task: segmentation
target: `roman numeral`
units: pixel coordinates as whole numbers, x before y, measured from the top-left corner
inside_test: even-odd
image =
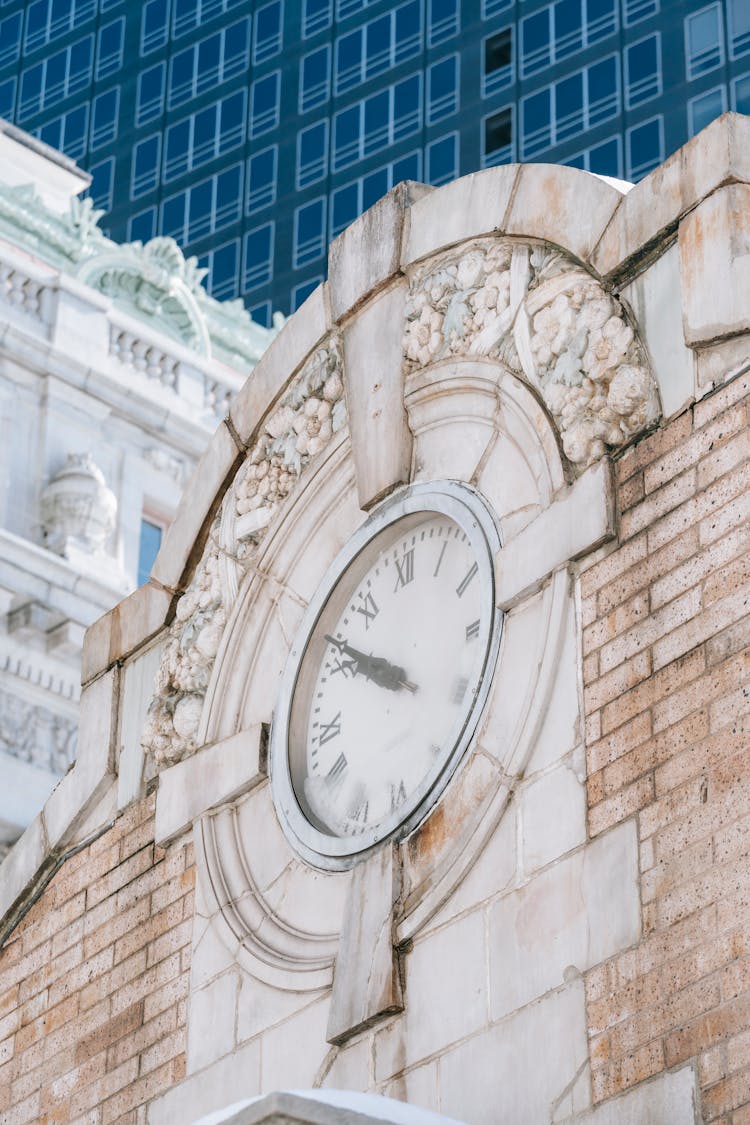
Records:
[[[331,767],[326,775],[326,780],[330,785],[335,785],[341,780],[348,763],[345,755],[341,753]]]
[[[373,595],[369,592],[365,594],[360,593],[359,597],[363,604],[357,607],[356,612],[364,616],[365,620],[365,629],[369,629],[370,622],[374,620],[378,612],[378,607],[374,600]]]
[[[477,573],[478,571],[478,564],[475,562],[460,583],[456,589],[456,592],[459,597],[462,597],[465,591]]]
[[[466,641],[478,638],[479,633],[480,621],[478,618],[477,620],[466,626]]]
[[[401,779],[397,788],[391,781],[390,786],[390,800],[391,812],[395,811],[400,805],[406,801],[406,796],[407,796],[403,779]]]
[[[319,746],[324,746],[328,741],[341,734],[341,711],[339,711],[329,723],[320,722]]]
[[[395,592],[400,588],[405,586],[413,580],[414,574],[414,549],[412,548],[405,552],[401,560],[396,559],[395,564],[397,572],[397,580],[393,591]]]
[[[337,657],[333,657],[334,665],[331,670],[330,674],[342,673],[345,679],[351,674],[352,678],[355,674],[356,666],[356,660],[346,660],[342,661]]]
[[[454,705],[460,704],[465,696],[469,681],[467,677],[460,677],[455,681],[453,690],[452,699]]]
[[[351,818],[353,822],[359,826],[362,831],[368,822],[369,807],[369,801],[365,800],[357,806]]]
[[[447,543],[445,540],[442,545],[435,569],[432,576],[437,577],[447,545]]]

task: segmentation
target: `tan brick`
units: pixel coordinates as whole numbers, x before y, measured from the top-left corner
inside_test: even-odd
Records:
[[[706,488],[709,484],[744,462],[750,457],[750,431],[745,430],[704,457],[698,466],[698,486],[701,490]]]
[[[106,1050],[113,1043],[136,1030],[142,1024],[143,1008],[143,1002],[139,1000],[110,1019],[107,1023],[102,1025],[89,1035],[79,1040],[76,1049],[76,1065],[81,1064],[94,1055]]]
[[[627,660],[584,688],[584,706],[587,713],[597,711],[644,681],[651,674],[651,652],[637,652],[632,658]]]
[[[669,1068],[680,1063],[733,1034],[741,1029],[746,1028],[750,1017],[750,997],[745,998],[719,1007],[708,1013],[702,1015],[668,1036],[665,1043],[666,1064]]]
[[[689,625],[699,613],[701,608],[701,589],[694,587],[648,616],[621,636],[606,644],[600,651],[600,668],[603,674],[636,654],[653,645],[655,653],[662,652],[669,639],[676,634],[680,625]],[[669,660],[661,658],[657,667],[663,667]],[[672,659],[689,649],[681,649]],[[668,638],[661,643],[657,643],[663,638]]]
[[[149,917],[150,909],[150,904],[148,896],[136,901],[127,911],[114,911],[111,917],[84,939],[84,956],[89,957],[94,955],[110,945],[114,946],[118,938],[125,934],[143,926]],[[116,901],[113,895],[104,902],[114,905]]]
[[[717,540],[652,584],[650,588],[650,605],[653,610],[677,597],[688,588],[702,582],[719,568],[745,550],[750,544],[750,525],[745,525],[728,533],[722,538]]]
[[[690,470],[671,480],[663,487],[652,493],[636,506],[623,514],[620,524],[620,534],[623,541],[649,527],[662,517],[678,508],[693,497],[697,488],[697,477],[695,468]]]
[[[720,416],[696,431],[666,454],[645,467],[644,476],[645,493],[650,493],[664,484],[675,476],[703,460],[705,456],[744,428],[745,424],[745,413],[744,402],[731,407]]]
[[[116,1096],[103,1103],[102,1110],[102,1121],[103,1125],[116,1121],[122,1121],[124,1116],[136,1107],[149,1101],[158,1093],[181,1080],[184,1075],[184,1065],[179,1057],[170,1060],[157,1069],[139,1078]]]
[[[584,597],[592,597],[602,588],[615,583],[620,576],[645,559],[647,554],[647,538],[644,534],[631,540],[581,575],[581,592]]]
[[[694,708],[688,707],[683,711],[679,710],[683,700],[682,694],[674,708],[669,705],[679,694],[677,689],[693,684],[705,669],[705,654],[701,651],[691,653],[655,673],[648,679],[605,706],[602,713],[602,732],[606,735],[648,708],[661,708],[659,715],[660,724],[657,730],[662,730],[680,719],[690,710],[696,709],[702,705],[699,699]],[[685,699],[690,688],[685,687]]]
[[[740,1072],[736,1073],[708,1088],[703,1094],[704,1121],[714,1121],[722,1114],[727,1113],[741,1106],[750,1105],[750,1069],[746,1069]]]
[[[147,965],[150,967],[158,963],[171,954],[190,945],[192,933],[192,919],[190,918],[171,929],[149,944],[147,952]]]
[[[185,1020],[178,1021],[177,1006],[171,1006],[150,1021],[141,1025],[135,1032],[120,1040],[108,1048],[107,1055],[107,1069],[114,1069],[127,1059],[140,1054],[161,1040],[169,1037],[179,1028],[185,1033]]]
[[[602,738],[588,745],[587,755],[588,767],[591,772],[601,769],[639,747],[651,734],[651,717],[649,711],[643,711],[631,720]]]
[[[641,591],[625,602],[620,604],[605,616],[598,618],[594,624],[583,632],[582,647],[584,654],[589,654],[614,638],[624,633],[646,616],[649,610],[649,603],[648,594]]]
[[[633,815],[653,800],[653,776],[649,774],[639,779],[613,796],[601,802],[589,810],[589,833],[594,836]]]
[[[107,1072],[93,1082],[71,1094],[70,1107],[72,1116],[82,1113],[92,1108],[97,1107],[122,1089],[131,1086],[137,1078],[138,1066],[138,1060],[134,1058],[129,1060],[113,1071]]]
[[[628,450],[617,460],[618,478],[622,483],[639,470],[663,456],[690,436],[693,428],[691,413],[686,412],[642,440]]]
[[[116,964],[129,957],[137,950],[143,949],[161,935],[166,933],[179,924],[183,916],[182,900],[178,899],[161,911],[154,913],[152,905],[150,917],[141,925],[131,930],[116,942],[114,960]],[[147,899],[140,901],[151,902]]]
[[[746,399],[750,393],[750,374],[744,372],[695,404],[693,408],[695,426],[701,426],[705,425],[724,411],[728,410],[734,403]]]
[[[87,908],[95,905],[103,899],[114,894],[123,887],[132,882],[141,874],[152,868],[153,864],[153,846],[148,846],[121,863],[100,879],[88,886],[87,893]]]

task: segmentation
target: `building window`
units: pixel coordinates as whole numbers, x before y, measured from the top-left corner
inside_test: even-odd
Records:
[[[161,147],[161,134],[157,133],[138,143],[134,148],[133,157],[131,191],[130,196],[133,200],[145,192],[154,189],[158,182],[158,176]]]
[[[105,77],[119,69],[122,65],[124,41],[125,18],[122,17],[99,29],[96,68],[97,80]]]
[[[637,181],[660,164],[664,160],[663,119],[659,116],[627,131],[628,178],[632,181]]]
[[[369,0],[336,0],[336,19],[342,20],[364,9]]]
[[[298,133],[297,156],[297,187],[302,188],[318,181],[326,175],[328,162],[328,120],[323,120]]]
[[[248,163],[248,192],[247,207],[249,213],[273,203],[276,197],[278,146],[274,145],[250,156]]]
[[[203,91],[212,89],[218,84],[246,71],[248,64],[250,24],[249,19],[245,18],[185,49],[172,57],[170,68],[168,101],[170,108],[184,103]]]
[[[165,200],[161,207],[161,225],[163,233],[174,238],[179,242],[185,244],[221,229],[240,218],[242,182],[242,165],[235,166],[215,175]]]
[[[620,137],[615,136],[572,157],[565,161],[566,165],[579,168],[599,175],[622,178],[621,148]]]
[[[272,319],[271,300],[266,300],[250,308],[249,311],[251,318],[255,323],[267,328],[271,327]]]
[[[229,152],[244,142],[245,128],[245,90],[239,90],[225,98],[170,126],[165,133],[164,176],[167,180],[199,167],[224,153]]]
[[[38,134],[45,143],[60,150],[73,159],[80,159],[85,153],[87,148],[88,112],[88,105],[83,105],[74,109],[52,121],[47,123],[40,128]]]
[[[253,63],[258,64],[272,57],[280,51],[282,43],[283,12],[281,0],[274,0],[256,10],[255,23],[255,36],[253,50]]]
[[[211,296],[218,300],[236,297],[237,289],[239,265],[239,239],[235,239],[202,255],[199,259],[199,266],[208,270],[206,281],[206,287]]]
[[[625,26],[630,26],[659,12],[659,0],[623,0],[623,17]]]
[[[513,82],[513,36],[511,28],[506,28],[485,40],[483,46],[482,97],[490,96]]]
[[[422,121],[421,75],[417,74],[371,96],[362,102],[339,112],[334,119],[333,160],[335,172],[420,130]]]
[[[128,229],[128,238],[132,241],[140,241],[145,243],[154,237],[156,226],[156,207],[150,207],[134,216],[129,220]]]
[[[280,70],[272,73],[254,81],[251,88],[251,96],[250,137],[254,138],[276,127],[279,119],[280,77]]]
[[[329,27],[332,21],[332,0],[304,0],[302,27],[305,38]]]
[[[488,167],[509,162],[512,158],[513,150],[513,113],[511,107],[507,107],[485,119],[483,125],[483,142],[482,167]]]
[[[16,86],[16,78],[11,78],[0,83],[0,116],[12,120],[14,115]]]
[[[564,78],[554,84],[523,99],[522,105],[523,151],[524,160],[533,157],[553,145],[575,136],[582,130],[590,128],[616,116],[619,106],[618,58],[614,55]]]
[[[457,112],[459,101],[459,64],[457,55],[453,55],[430,66],[427,79],[428,87],[428,101],[427,114],[428,124],[432,124]]]
[[[56,105],[64,98],[80,91],[89,85],[91,78],[93,55],[93,36],[90,35],[22,72],[19,117],[24,118],[44,108]]]
[[[514,0],[482,0],[482,19],[487,20],[496,16],[505,10],[512,7]]]
[[[630,109],[661,93],[661,73],[659,43],[659,35],[653,35],[627,48],[626,53],[626,106]]]
[[[365,80],[385,72],[400,63],[420,53],[422,42],[421,6],[418,0],[410,0],[391,12],[383,15],[363,26],[339,37],[336,42],[335,65],[335,88],[337,95],[354,87]]]
[[[274,237],[274,223],[270,222],[249,232],[245,236],[244,249],[244,264],[243,279],[245,288],[250,289],[268,283],[271,277]]]
[[[307,55],[300,61],[300,112],[305,112],[325,103],[330,95],[330,45],[326,45]]]
[[[738,113],[750,114],[750,73],[735,80],[733,84],[733,107]]]
[[[164,99],[166,68],[163,62],[140,73],[138,77],[136,108],[136,121],[137,125],[143,125],[157,117],[162,113],[164,105]]]
[[[746,0],[728,0],[728,10],[730,53],[732,58],[740,57],[750,51],[750,6]]]
[[[688,123],[689,135],[692,136],[699,132],[726,110],[726,88],[722,86],[716,88],[690,100],[688,104]]]
[[[228,11],[233,7],[237,6],[241,0],[174,0],[174,6],[172,22],[173,37],[177,38],[200,27],[217,15]]]
[[[48,44],[68,32],[80,26],[96,14],[96,0],[34,0],[26,6],[26,26],[24,38],[24,51],[28,53]],[[9,43],[13,28],[13,21],[22,17],[19,13],[0,24],[0,43],[4,44]]]
[[[143,8],[141,28],[141,54],[144,55],[165,45],[168,37],[169,15],[169,0],[147,0]]]
[[[368,174],[334,191],[330,198],[330,238],[333,238],[353,222],[363,211],[376,202],[396,184],[405,180],[421,180],[421,151],[415,151]]]
[[[458,174],[458,133],[452,133],[433,142],[427,148],[427,171],[428,183],[434,186],[438,186],[454,179]]]
[[[152,520],[144,517],[141,521],[137,577],[137,583],[139,587],[147,582],[161,544],[164,528]]]
[[[522,75],[528,77],[584,48],[599,42],[616,31],[618,26],[617,0],[557,0],[557,2],[525,18],[521,25]]]
[[[291,297],[291,311],[295,312],[323,281],[323,277],[319,275],[314,278],[299,284],[292,290]]]
[[[719,4],[714,4],[685,18],[685,43],[688,80],[693,80],[723,64],[723,41],[721,21],[721,12]]]
[[[428,44],[431,48],[458,34],[460,26],[460,13],[458,0],[429,0],[428,23]]]
[[[22,25],[22,13],[18,12],[0,21],[0,67],[16,62],[20,56]]]
[[[115,157],[110,157],[105,160],[91,167],[90,170],[92,181],[89,187],[89,194],[93,200],[95,207],[106,212],[112,209],[115,161]]]
[[[95,97],[92,104],[91,136],[90,141],[92,149],[110,142],[116,138],[117,130],[120,91],[118,86]]]
[[[294,242],[294,268],[299,268],[317,259],[322,255],[325,245],[325,201],[322,197],[296,209],[295,213]]]

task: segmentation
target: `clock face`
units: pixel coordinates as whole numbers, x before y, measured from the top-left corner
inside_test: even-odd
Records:
[[[499,621],[494,606],[493,564],[498,542],[492,519],[475,493],[464,486],[450,484],[412,487],[407,494],[382,506],[346,547],[324,581],[309,609],[285,676],[293,686],[273,736],[271,762],[275,798],[288,834],[309,859],[350,861],[385,838],[406,833],[422,819],[450,776],[474,728],[484,696],[490,659],[498,647]]]

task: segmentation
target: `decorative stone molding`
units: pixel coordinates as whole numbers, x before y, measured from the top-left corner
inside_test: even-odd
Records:
[[[117,500],[106,484],[103,474],[89,453],[70,453],[67,458],[66,464],[43,491],[40,502],[41,518],[47,547],[65,556],[73,546],[93,554],[101,554],[114,529],[117,511]]]
[[[30,703],[16,695],[0,690],[0,750],[16,758],[60,776],[64,773],[75,758],[77,737],[77,721],[57,714],[42,706]]]
[[[0,263],[0,299],[6,302],[40,322],[44,321],[43,309],[42,305],[44,288],[41,283],[35,281],[16,269],[5,263]]]
[[[312,354],[275,410],[269,415],[228,492],[190,586],[177,603],[175,620],[166,643],[145,728],[143,742],[159,769],[186,758],[198,748],[197,736],[206,692],[229,610],[235,600],[240,582],[276,510],[313,456],[321,453],[346,420],[340,343],[333,335]]]
[[[557,424],[566,456],[578,472],[609,451],[615,450],[659,416],[658,392],[645,355],[619,302],[569,256],[542,243],[488,237],[431,259],[413,271],[407,303],[404,352],[407,374],[424,367],[436,360],[454,356],[487,356],[498,359],[538,390]]]

